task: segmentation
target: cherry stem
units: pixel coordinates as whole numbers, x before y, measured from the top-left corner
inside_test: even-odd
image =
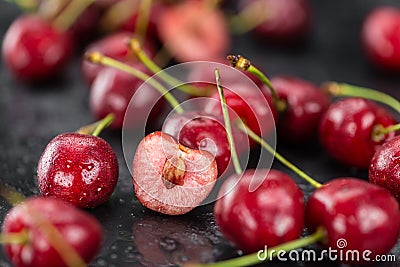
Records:
[[[19,232],[11,232],[4,234],[0,234],[0,243],[3,244],[24,244],[28,243],[29,239],[29,234],[27,230],[25,229],[23,229]]]
[[[154,79],[142,72],[124,63],[103,55],[98,52],[93,52],[85,56],[87,60],[95,64],[99,64],[117,69],[132,75],[144,82],[147,82],[157,90],[170,104],[175,111],[179,114],[183,113],[183,109],[180,105],[179,101],[162,85]]]
[[[295,173],[314,187],[319,189],[322,185],[322,184],[318,182],[289,161],[276,151],[268,143],[255,133],[246,125],[240,122],[241,123],[237,123],[237,126],[241,131],[245,133],[251,138],[259,144],[279,161],[288,168],[295,172]]]
[[[230,55],[226,57],[228,58],[226,59],[230,61],[231,66],[237,69],[251,73],[257,77],[260,81],[268,87],[272,95],[273,102],[275,107],[278,112],[283,112],[287,109],[287,105],[285,101],[280,99],[273,86],[271,82],[266,75],[265,75],[257,68],[251,64],[250,60],[247,59],[240,55]]]
[[[108,32],[115,31],[125,22],[138,11],[138,2],[135,0],[130,1],[119,1],[114,4],[106,10],[102,17],[100,21],[100,28],[104,31]]]
[[[400,124],[391,125],[386,127],[380,124],[376,125],[375,125],[372,132],[372,140],[376,142],[378,142],[382,141],[385,137],[386,134],[400,130]]]
[[[37,0],[6,0],[9,2],[15,4],[25,12],[35,12],[38,8],[39,4]]]
[[[246,6],[239,14],[235,15],[230,18],[230,26],[234,34],[243,34],[248,32],[252,30],[261,24],[265,21],[271,16],[271,10],[266,10],[262,1],[255,1]]]
[[[242,168],[241,168],[233,137],[231,124],[230,120],[227,106],[226,99],[224,95],[223,87],[221,85],[220,76],[220,72],[218,68],[216,68],[215,71],[216,82],[219,95],[222,109],[225,126],[229,144],[230,146],[233,163],[236,174],[241,175],[243,172]]]
[[[325,90],[329,93],[334,96],[347,96],[358,97],[376,101],[384,104],[391,107],[399,113],[400,113],[400,103],[398,100],[391,96],[382,92],[373,89],[357,86],[352,85],[344,83],[329,82],[323,85],[324,90]]]
[[[280,253],[284,252],[288,252],[313,244],[317,242],[322,241],[326,238],[326,232],[323,228],[319,228],[316,232],[308,236],[301,238],[269,248],[266,247],[265,251],[253,253],[248,255],[227,260],[211,264],[190,264],[185,266],[190,267],[225,267],[244,266],[248,266],[260,263],[272,259]],[[264,254],[267,253],[267,255]]]
[[[68,30],[74,23],[78,18],[95,0],[72,0],[70,3],[58,17],[54,19],[53,24],[54,27],[64,32]]]
[[[183,92],[190,95],[195,96],[205,96],[210,95],[211,92],[204,92],[204,90],[199,90],[196,87],[185,84],[184,82],[177,79],[161,69],[143,50],[139,40],[135,38],[131,38],[128,44],[130,49],[136,56],[143,65],[154,74],[156,74],[165,82],[172,87],[176,87]]]
[[[135,29],[135,33],[143,39],[141,40],[145,40],[146,35],[148,27],[150,14],[152,5],[152,0],[141,0],[139,8],[138,16],[136,25]]]
[[[0,195],[9,203],[13,206],[15,206],[24,201],[25,200],[25,196],[18,192],[16,189],[9,186],[2,182],[0,182]]]

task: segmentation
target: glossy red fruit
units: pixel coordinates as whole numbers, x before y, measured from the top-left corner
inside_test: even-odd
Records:
[[[311,27],[312,15],[309,0],[304,0],[242,0],[239,4],[239,9],[242,10],[248,8],[252,5],[253,13],[253,19],[265,19],[258,26],[254,28],[254,32],[258,37],[275,42],[292,42],[304,38],[309,32]]]
[[[201,150],[195,150],[187,148],[177,143],[170,135],[160,132],[155,132],[146,136],[140,143],[135,154],[133,164],[133,183],[136,196],[141,203],[146,207],[150,209],[164,214],[173,215],[178,215],[186,213],[198,206],[210,193],[216,180],[218,172],[216,163],[212,155],[208,152]]]
[[[46,147],[39,161],[37,174],[39,190],[43,196],[52,196],[66,201],[76,206],[86,208],[90,208],[98,206],[106,201],[113,192],[117,182],[119,171],[117,158],[110,145],[102,139],[94,136],[75,133],[66,133],[57,136]]]
[[[247,253],[256,252],[264,248],[265,245],[272,247],[298,238],[302,231],[304,224],[304,204],[303,193],[293,180],[288,175],[276,170],[259,169],[255,170],[246,170],[242,176],[234,175],[230,176],[224,183],[218,195],[220,197],[215,204],[214,213],[216,222],[224,236],[238,247]],[[250,186],[251,182],[256,180],[262,182],[256,190],[250,192]]]
[[[385,109],[370,101],[359,98],[346,98],[331,105],[321,120],[319,131],[320,140],[322,144],[332,157],[344,164],[354,167],[367,169],[377,148],[387,140],[395,136],[395,132],[388,133],[383,137],[381,141],[373,141],[373,136],[374,126],[381,125],[385,127],[396,124],[395,118]]]
[[[287,109],[278,115],[279,119],[277,125],[279,139],[289,142],[296,143],[302,143],[310,140],[316,136],[318,132],[318,127],[322,116],[328,108],[330,103],[330,99],[327,94],[326,94],[315,85],[310,82],[299,78],[288,76],[276,76],[271,81],[280,99],[284,100],[287,105]]]
[[[319,227],[323,227],[327,233],[327,240],[323,243],[327,248],[343,250],[343,256],[349,251],[354,250],[358,251],[360,255],[359,261],[353,259],[349,257],[342,260],[346,263],[352,264],[368,263],[362,257],[363,252],[368,250],[372,252],[367,256],[371,259],[375,259],[376,255],[386,255],[396,243],[398,239],[400,227],[400,216],[399,205],[396,199],[386,190],[380,187],[359,179],[351,178],[338,178],[324,185],[313,193],[308,200],[306,210],[307,225],[312,232]],[[344,239],[344,243],[339,241]]]
[[[169,134],[175,138],[179,143],[188,148],[208,151],[209,153],[213,155],[216,161],[218,169],[218,177],[220,177],[225,171],[230,163],[231,153],[230,147],[223,121],[223,119],[218,119],[208,114],[199,112],[186,112],[183,114],[174,114],[167,118],[163,127],[163,132]]]
[[[106,56],[110,57],[117,60],[130,63],[137,62],[136,56],[129,50],[127,43],[129,39],[133,37],[132,33],[126,32],[119,32],[107,36],[90,45],[86,50],[85,54],[88,54],[92,52],[99,52]],[[98,65],[91,63],[84,59],[82,62],[81,68],[83,76],[90,85],[94,80],[100,71],[106,67]],[[145,42],[143,49],[151,58],[154,55],[155,51],[152,46],[151,42]]]
[[[369,180],[373,183],[381,186],[385,188],[389,191],[400,201],[400,137],[397,136],[392,139],[384,143],[376,152],[374,156],[371,161],[369,169]]]
[[[372,62],[374,64],[379,67],[390,70],[400,70],[400,37],[399,33],[400,29],[400,9],[395,7],[386,6],[382,6],[376,8],[369,13],[364,22],[361,35],[362,39],[362,44],[368,57]]]
[[[47,21],[37,16],[31,15],[26,15],[20,17],[13,22],[4,37],[2,52],[3,57],[6,64],[16,78],[31,81],[42,80],[50,78],[56,73],[60,71],[72,54],[73,48],[73,44],[71,36],[67,33],[60,32],[56,29]]]
[[[86,263],[90,262],[100,250],[103,235],[100,223],[92,216],[60,200],[52,198],[29,198],[24,202],[14,207],[7,215],[3,223],[2,230],[2,234],[19,233],[26,230],[28,234],[28,242],[23,244],[4,244],[4,249],[7,256],[15,267],[62,267],[67,266],[63,259],[54,247],[50,237],[46,234],[48,230],[41,222],[44,219],[53,226],[61,235],[65,243],[73,248]]]
[[[207,2],[194,0],[189,0],[176,5],[170,6],[164,9],[159,19],[158,30],[159,36],[162,42],[175,58],[180,62],[202,60],[214,60],[225,56],[229,46],[229,36],[227,27],[225,21],[224,16],[220,10],[209,6]]]

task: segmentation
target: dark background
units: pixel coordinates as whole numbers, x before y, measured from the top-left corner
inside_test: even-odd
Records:
[[[120,166],[120,176],[117,188],[109,201],[100,207],[89,211],[101,221],[104,227],[105,239],[101,255],[92,262],[91,266],[144,266],[173,265],[186,257],[199,261],[215,261],[236,256],[238,252],[224,240],[214,223],[212,211],[213,205],[203,206],[184,216],[172,217],[159,215],[142,207],[133,194],[130,174],[126,166],[122,153],[120,132],[105,131],[102,135],[112,146],[118,155]],[[0,65],[0,179],[14,187],[27,196],[38,194],[35,178],[37,162],[44,148],[51,139],[61,133],[74,130],[94,120],[88,108],[88,87],[81,81],[79,62],[79,55],[75,57],[61,77],[50,84],[35,86],[22,83],[13,79],[3,65]],[[261,43],[247,36],[234,38],[231,52],[244,54],[267,72],[269,76],[281,74],[291,74],[318,83],[330,80],[378,88],[395,96],[400,97],[400,75],[383,73],[371,67],[364,57],[360,44],[359,35],[363,19],[369,10],[376,6],[386,4],[400,6],[399,1],[365,0],[347,0],[325,1],[311,0],[315,20],[312,32],[305,44],[295,48],[285,48]],[[278,150],[318,180],[323,181],[342,176],[355,176],[366,179],[367,173],[342,167],[334,162],[326,155],[315,140],[313,144],[293,146],[278,143]],[[0,1],[0,38],[2,39],[7,28],[20,13],[18,9],[11,4]],[[283,263],[273,262],[271,266],[319,266],[323,263]],[[5,201],[0,200],[0,220],[11,207]],[[312,189],[293,174],[292,175],[308,195]],[[392,251],[400,262],[400,241]],[[1,252],[0,257],[0,266],[11,266]],[[399,263],[386,263],[378,266],[400,266]],[[274,167],[284,170],[277,162]],[[325,262],[327,266],[337,264]]]

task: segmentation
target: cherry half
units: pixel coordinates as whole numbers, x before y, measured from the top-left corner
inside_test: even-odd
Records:
[[[92,208],[100,205],[108,199],[114,190],[118,179],[119,171],[117,158],[110,145],[101,138],[91,135],[75,133],[65,133],[57,136],[47,145],[39,161],[37,172],[38,185],[42,196],[53,196],[66,201],[76,206],[86,208]]]
[[[7,256],[15,267],[53,267],[82,266],[85,262],[88,263],[94,258],[101,248],[103,234],[101,225],[94,217],[60,200],[49,198],[38,197],[34,198],[30,198],[16,206],[9,212],[4,220],[2,228],[2,235],[6,236],[11,234],[23,236],[27,238],[21,243],[19,242],[4,244],[4,249]],[[59,236],[54,233],[54,230],[58,232]]]
[[[238,247],[248,253],[264,249],[265,244],[270,247],[289,241],[296,239],[300,236],[304,225],[304,213],[305,209],[304,204],[303,193],[291,178],[287,175],[277,170],[258,169],[256,170],[246,170],[242,176],[236,174],[229,177],[224,183],[219,193],[219,198],[215,204],[214,213],[216,222],[224,236]],[[250,184],[253,179],[263,181],[256,190],[250,192]]]
[[[216,163],[212,155],[208,151],[190,149],[176,142],[170,135],[160,132],[155,132],[146,136],[140,143],[136,151],[133,162],[133,183],[136,196],[141,203],[146,207],[150,209],[164,214],[173,215],[178,215],[186,213],[198,206],[210,193],[217,178],[218,171]]]

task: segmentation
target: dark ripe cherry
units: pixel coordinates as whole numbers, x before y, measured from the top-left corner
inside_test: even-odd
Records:
[[[223,120],[212,117],[211,115],[199,112],[186,112],[183,114],[172,114],[165,122],[163,128],[163,132],[169,134],[178,140],[179,143],[189,148],[203,150],[210,152],[214,157],[216,161],[218,169],[218,177],[220,177],[225,171],[230,163],[231,153],[230,147],[224,125]]]
[[[308,141],[317,135],[319,124],[322,116],[328,108],[330,103],[330,98],[314,84],[305,80],[299,78],[288,76],[279,76],[273,78],[271,81],[280,99],[284,100],[286,102],[287,106],[286,110],[278,115],[279,119],[277,123],[278,135],[281,138],[285,141],[296,143],[300,143]]]
[[[15,267],[67,267],[67,265],[49,240],[50,238],[46,233],[44,224],[40,224],[39,218],[43,218],[58,230],[64,241],[75,250],[86,263],[90,262],[100,250],[103,237],[102,227],[98,221],[92,216],[68,204],[63,201],[52,198],[35,197],[27,199],[26,201],[16,206],[9,212],[4,220],[2,228],[2,234],[5,235],[13,233],[19,233],[26,230],[28,234],[28,242],[20,244],[4,244],[4,249],[7,256]]]
[[[190,149],[176,142],[172,136],[161,132],[153,132],[145,137],[140,143],[135,153],[132,170],[133,172],[133,183],[136,196],[141,203],[146,207],[150,209],[164,214],[173,215],[180,215],[190,211],[199,205],[209,194],[213,188],[218,174],[217,166],[214,158],[209,152],[202,150]]]
[[[158,103],[154,108],[159,111],[161,109],[163,101],[157,102],[161,95],[153,88],[145,88],[149,90],[136,90],[141,86],[143,82],[132,75],[116,69],[110,68],[103,68],[92,83],[89,98],[90,108],[94,116],[98,119],[102,119],[108,114],[113,113],[115,118],[111,126],[116,129],[121,129],[123,125],[126,111],[131,100],[134,94],[138,93],[137,97],[140,97],[140,101],[136,101],[134,105],[131,107],[130,112],[135,112],[135,123],[145,123],[148,114],[146,114],[149,108]],[[150,75],[149,71],[141,64],[137,63],[135,64],[131,64],[134,68]]]
[[[346,165],[359,168],[368,168],[371,160],[377,148],[387,140],[395,136],[395,132],[391,132],[382,137],[381,141],[373,141],[374,128],[378,125],[385,127],[396,124],[395,118],[384,108],[368,100],[357,98],[347,98],[332,104],[321,119],[319,130],[320,142],[333,158]]]
[[[43,80],[50,77],[59,72],[71,55],[73,50],[73,44],[71,36],[67,33],[58,31],[47,21],[35,15],[24,15],[14,21],[5,34],[3,43],[2,52],[4,60],[7,66],[15,76],[19,79],[31,81]]]
[[[137,62],[136,56],[129,50],[127,43],[132,36],[132,33],[126,32],[118,32],[107,36],[90,45],[86,50],[85,54],[93,52],[99,52],[104,55],[120,61],[129,63]],[[84,59],[81,67],[83,76],[90,85],[94,80],[100,71],[105,68],[104,66],[91,63]],[[155,51],[150,41],[144,43],[143,50],[151,57],[154,55]]]
[[[214,208],[214,214],[216,222],[224,236],[238,247],[248,253],[255,252],[264,248],[265,245],[272,247],[298,238],[300,235],[304,226],[304,213],[305,209],[304,204],[303,193],[293,180],[287,175],[277,170],[261,169],[245,171],[242,176],[232,175],[226,180],[221,188],[218,196],[220,197],[217,201]],[[250,192],[250,184],[253,179],[262,182],[258,188],[254,191]]]
[[[399,33],[400,29],[400,9],[395,7],[386,6],[382,6],[376,8],[370,12],[363,23],[362,34],[362,44],[368,57],[376,66],[390,70],[400,70],[400,37]]]
[[[90,208],[98,206],[105,202],[113,192],[117,182],[119,173],[118,162],[117,158],[110,145],[102,139],[94,136],[75,133],[65,133],[57,136],[46,147],[39,161],[37,174],[39,190],[43,196],[52,196],[66,201],[76,206],[86,208]]]
[[[392,139],[384,143],[376,152],[371,161],[369,169],[369,180],[373,183],[381,186],[385,188],[389,191],[400,201],[400,137],[398,135]]]
[[[347,177],[336,179],[325,184],[311,195],[306,206],[306,215],[307,225],[312,232],[319,227],[323,227],[327,233],[327,238],[324,245],[333,249],[342,249],[345,256],[347,251],[356,250],[360,253],[360,261],[353,260],[349,257],[346,263],[356,263],[354,264],[366,263],[362,257],[362,253],[367,250],[371,250],[371,254],[367,256],[374,260],[376,255],[382,255],[387,254],[396,243],[398,238],[400,226],[400,216],[399,205],[396,199],[385,189],[362,180]],[[348,243],[345,247],[339,242],[342,238]]]
[[[202,1],[190,0],[166,7],[160,15],[158,27],[159,37],[166,47],[177,60],[181,62],[200,60],[212,60],[219,59],[227,53],[229,42],[229,36],[223,13],[219,9],[211,7]]]
[[[254,18],[259,17],[266,19],[254,29],[254,33],[259,37],[274,42],[292,42],[304,38],[310,30],[311,26],[311,18],[312,16],[309,1],[305,0],[242,0],[239,4],[239,9],[244,9],[250,5],[254,5],[254,13],[253,11]]]
[[[70,30],[74,37],[76,42],[80,44],[84,44],[91,40],[98,34],[98,28],[102,12],[101,8],[95,5],[91,5],[84,11],[71,27]]]

